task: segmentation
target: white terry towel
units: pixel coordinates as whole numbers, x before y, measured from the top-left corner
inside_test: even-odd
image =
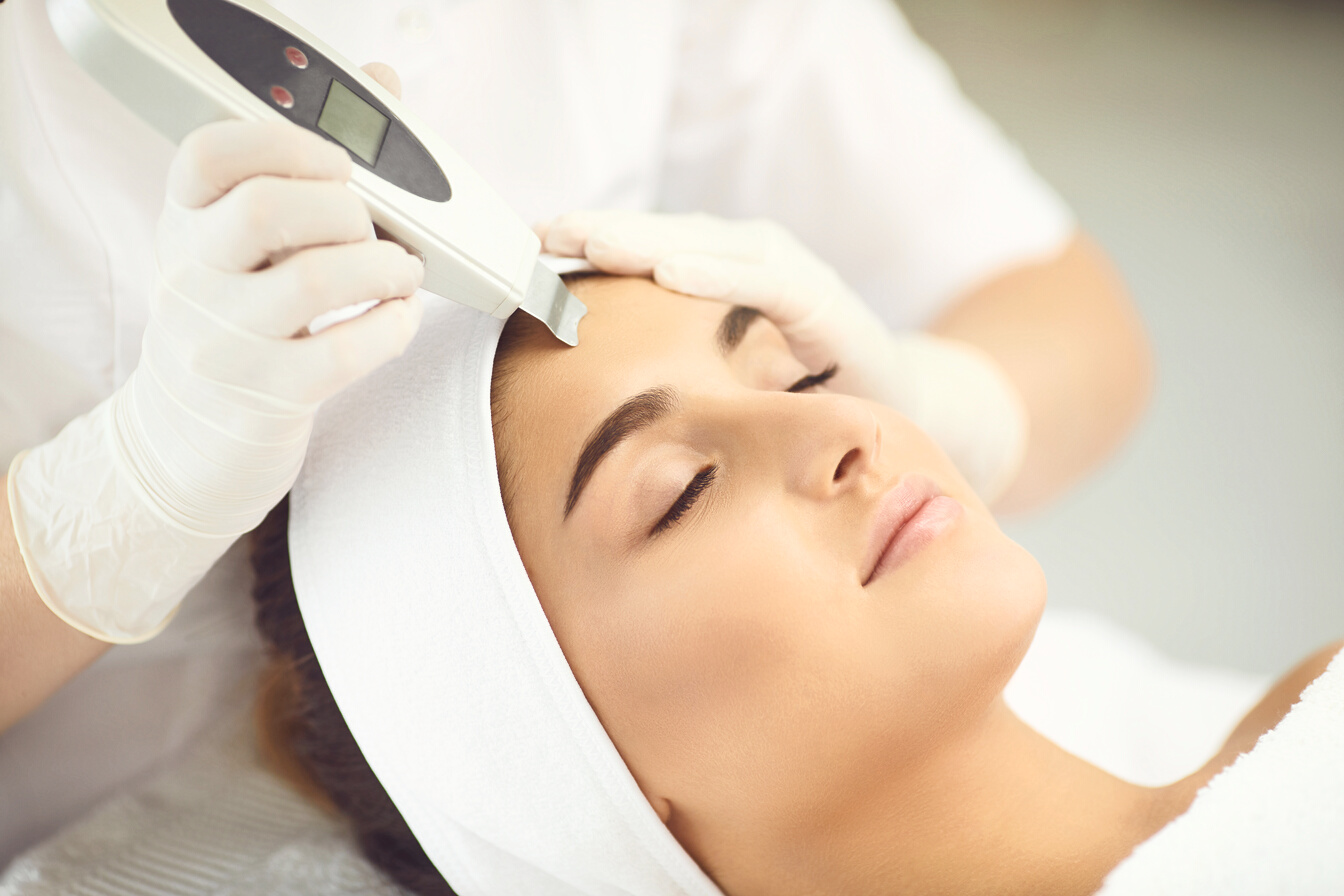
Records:
[[[1252,751],[1243,755],[1202,789],[1189,810],[1145,843],[1111,873],[1098,896],[1190,896],[1195,893],[1222,896],[1334,896],[1344,893],[1344,655],[1341,651],[1277,727],[1264,735]]]

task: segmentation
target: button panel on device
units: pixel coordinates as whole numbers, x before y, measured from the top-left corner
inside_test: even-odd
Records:
[[[337,63],[276,23],[229,0],[166,0],[169,13],[188,38],[242,87],[290,121],[335,142],[346,149],[355,164],[372,172],[387,182],[429,201],[449,201],[453,190],[438,163],[410,129],[360,79],[348,62]]]
[[[291,109],[294,105],[294,97],[287,89],[281,86],[272,86],[270,89],[270,95],[275,104],[284,109]]]

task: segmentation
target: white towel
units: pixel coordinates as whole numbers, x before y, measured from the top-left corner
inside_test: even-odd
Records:
[[[1242,756],[1203,788],[1188,811],[1142,845],[1109,876],[1099,896],[1188,896],[1207,893],[1222,896],[1337,896],[1344,893],[1344,655],[1336,655],[1325,673],[1304,690],[1300,701],[1274,729],[1263,736],[1252,751]]]
[[[310,804],[263,766],[252,733],[250,696],[225,711],[223,717],[180,762],[151,781],[111,799],[80,820],[17,858],[0,878],[0,896],[340,896],[409,896],[364,861],[344,824]]]

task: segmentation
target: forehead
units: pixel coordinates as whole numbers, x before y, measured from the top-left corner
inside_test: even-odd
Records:
[[[560,474],[567,476],[590,431],[624,400],[654,386],[684,387],[698,379],[720,375],[726,369],[715,340],[718,327],[729,307],[721,302],[693,298],[670,292],[643,278],[596,277],[576,281],[571,287],[590,309],[579,327],[579,346],[564,347],[538,327],[532,328],[507,360],[509,373],[496,402],[496,447],[514,475],[527,480],[527,490],[550,492]]]
[[[574,349],[561,349],[552,356],[568,364],[610,366],[613,359],[630,356],[651,357],[661,352],[683,354],[686,348],[700,349],[712,346],[712,336],[729,306],[716,301],[695,298],[667,290],[645,278],[600,276],[577,280],[571,286],[591,310],[580,325],[580,345]]]
[[[576,281],[571,288],[587,304],[589,312],[580,323],[578,347],[565,347],[536,328],[521,342],[509,364],[519,379],[518,402],[510,395],[501,397],[512,409],[520,403],[540,412],[539,404],[544,401],[569,419],[584,417],[589,411],[603,415],[629,395],[660,383],[672,384],[705,363],[719,359],[714,337],[728,306],[720,302],[692,298],[665,290],[644,278],[594,277]]]

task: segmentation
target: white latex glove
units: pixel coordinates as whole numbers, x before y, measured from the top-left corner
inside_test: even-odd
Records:
[[[917,331],[893,333],[863,300],[847,288],[835,271],[812,254],[782,226],[766,220],[731,221],[701,214],[669,215],[621,211],[579,211],[538,227],[546,252],[587,257],[597,268],[610,273],[652,277],[659,285],[678,292],[757,308],[778,325],[800,360],[815,372],[835,362],[840,370],[830,384],[837,390],[879,401],[905,414],[940,444],[978,493],[991,504],[1008,488],[1019,470],[1027,444],[1028,420],[1025,404],[1013,383],[989,354],[970,344]]]
[[[47,605],[70,625],[112,643],[142,641],[164,628],[185,594],[236,538],[257,525],[296,479],[319,402],[403,351],[418,326],[422,309],[414,294],[423,276],[423,264],[394,243],[375,240],[367,208],[346,185],[352,164],[340,147],[288,123],[227,122],[206,126],[184,140],[170,167],[166,204],[156,234],[157,273],[141,361],[123,386],[88,414],[72,422],[56,438],[14,459],[8,484],[16,534],[31,578]],[[306,328],[316,316],[362,302],[388,299],[365,314],[310,336]]]

